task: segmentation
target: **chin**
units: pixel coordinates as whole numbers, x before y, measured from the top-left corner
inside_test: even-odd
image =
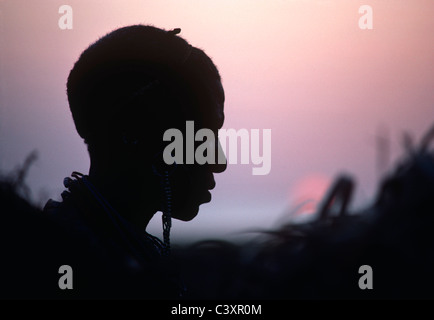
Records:
[[[199,206],[203,204],[207,203],[211,201],[211,194],[207,191],[201,199],[197,199],[197,198],[189,203],[187,201],[182,207],[177,209],[175,207],[172,216],[174,218],[183,221],[190,221],[194,219],[197,215],[199,211]]]
[[[190,221],[194,219],[197,215],[199,211],[199,205],[196,206],[187,208],[185,208],[181,210],[177,210],[177,211],[172,213],[172,217],[178,220],[185,221]]]

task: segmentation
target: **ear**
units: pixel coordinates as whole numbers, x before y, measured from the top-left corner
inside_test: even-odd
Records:
[[[154,153],[152,164],[152,169],[154,173],[155,174],[161,177],[168,176],[169,176],[177,169],[177,165],[176,162],[170,165],[166,164],[163,158],[163,153],[162,151],[155,154]]]
[[[138,145],[140,141],[135,135],[125,132],[122,135],[122,141],[125,145],[132,146],[136,146]]]

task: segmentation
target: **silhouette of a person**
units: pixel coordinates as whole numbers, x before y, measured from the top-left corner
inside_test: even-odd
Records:
[[[118,29],[106,35],[91,45],[83,52],[71,71],[67,83],[68,101],[77,131],[87,144],[91,162],[89,174],[73,173],[71,178],[65,178],[64,185],[69,189],[62,193],[62,203],[49,200],[44,210],[49,213],[68,236],[64,246],[64,257],[78,275],[75,290],[81,290],[81,296],[118,296],[173,297],[179,294],[179,285],[174,283],[171,271],[159,262],[170,247],[169,237],[171,218],[188,221],[195,217],[201,204],[209,202],[211,198],[209,191],[215,187],[214,174],[225,170],[227,164],[179,164],[167,165],[163,160],[163,151],[168,142],[163,141],[163,133],[170,128],[177,128],[185,133],[186,121],[194,121],[195,129],[208,128],[216,133],[223,123],[224,93],[219,73],[213,62],[202,50],[192,46],[178,35],[180,28],[168,31],[149,26],[136,25]],[[163,211],[164,243],[144,231],[148,223],[157,211]]]

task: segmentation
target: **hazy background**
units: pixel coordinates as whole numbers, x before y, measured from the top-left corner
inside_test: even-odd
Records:
[[[376,191],[378,176],[376,138],[379,134],[390,142],[390,169],[402,153],[400,139],[403,132],[408,131],[418,138],[434,123],[434,0],[332,0],[328,1],[278,0],[186,0],[94,1],[62,0],[42,1],[0,0],[0,169],[4,172],[16,168],[33,149],[38,151],[39,159],[32,167],[27,179],[34,200],[42,205],[48,198],[60,199],[63,178],[75,170],[87,173],[89,164],[86,148],[76,132],[68,107],[65,86],[67,75],[81,52],[97,38],[118,27],[133,24],[151,24],[165,29],[182,28],[181,36],[194,45],[203,48],[213,59],[221,73],[226,94],[226,128],[272,128],[272,163],[270,175],[251,176],[251,165],[231,165],[225,173],[216,176],[217,185],[211,203],[202,206],[199,216],[190,223],[175,222],[172,233],[173,241],[217,236],[232,237],[234,233],[254,227],[273,227],[285,213],[306,198],[317,199],[337,173],[348,172],[358,179],[355,206],[368,205]],[[358,27],[359,7],[366,4],[373,7],[373,30],[362,30]],[[59,6],[67,4],[73,8],[73,30],[59,30]],[[160,215],[152,220],[149,231],[161,237]]]

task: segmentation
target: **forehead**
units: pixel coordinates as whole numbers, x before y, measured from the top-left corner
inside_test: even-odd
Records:
[[[223,125],[224,119],[224,108],[225,96],[223,87],[220,79],[216,78],[213,82],[210,82],[210,85],[207,89],[206,99],[201,103],[202,105],[200,108],[199,113],[200,113],[199,117],[202,123],[201,126],[207,128],[214,130],[220,129]]]
[[[215,110],[214,110],[216,122],[215,126],[216,125],[217,129],[221,128],[223,124],[224,120],[224,108],[225,96],[223,87],[221,82],[220,79],[216,79],[214,89],[212,94],[214,102],[213,106]]]

